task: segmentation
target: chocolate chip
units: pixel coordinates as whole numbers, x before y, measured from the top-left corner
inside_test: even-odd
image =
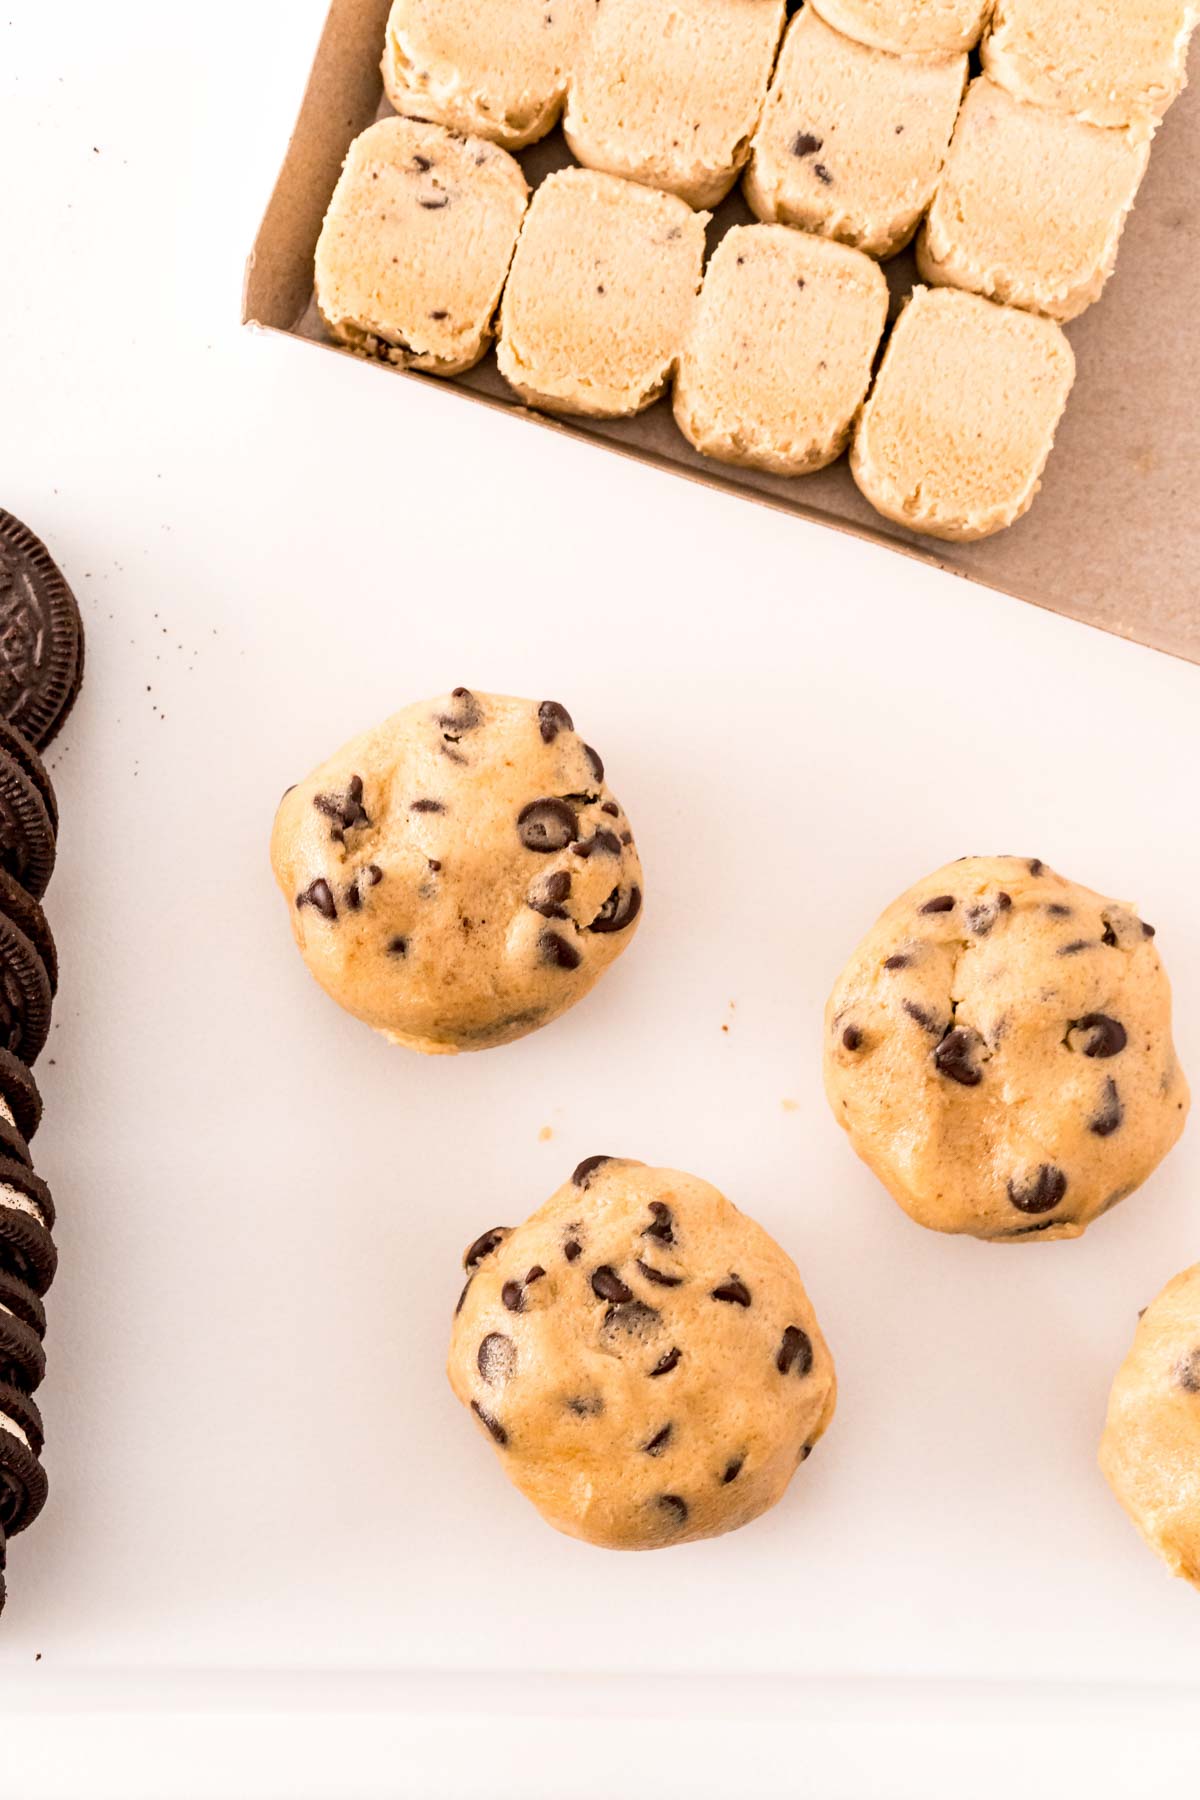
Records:
[[[518,1314],[524,1310],[525,1298],[523,1285],[519,1281],[511,1279],[504,1283],[501,1292],[501,1298],[504,1305],[507,1309]]]
[[[540,1265],[534,1264],[527,1272],[525,1278],[525,1285],[529,1286],[545,1276],[546,1270]]]
[[[813,164],[813,171],[821,183],[825,185],[832,185],[834,177],[828,168],[824,163],[819,162]]]
[[[361,894],[357,886],[351,885],[346,890],[344,896],[344,904],[351,911],[361,910],[362,900]]]
[[[1043,874],[1045,867],[1044,863],[1039,859],[1034,858],[1027,863],[1029,874],[1035,877],[1039,877]]]
[[[1049,1164],[1042,1164],[1033,1175],[1020,1182],[1010,1179],[1007,1185],[1009,1201],[1021,1212],[1035,1215],[1051,1211],[1063,1200],[1068,1186],[1067,1178],[1061,1170]]]
[[[1077,939],[1059,948],[1057,954],[1062,957],[1075,955],[1091,947],[1088,939]]]
[[[856,1052],[861,1048],[864,1041],[863,1034],[859,1028],[852,1025],[846,1027],[842,1035],[842,1042],[847,1051]]]
[[[576,1396],[568,1399],[566,1403],[568,1410],[577,1417],[593,1417],[600,1416],[604,1409],[603,1400],[598,1396]]]
[[[564,1256],[568,1262],[574,1262],[582,1254],[582,1247],[578,1241],[574,1240],[568,1240],[564,1246]]]
[[[966,906],[965,914],[968,927],[975,936],[987,936],[995,924],[998,908],[984,901]]]
[[[412,167],[421,172],[426,172],[433,166],[431,160],[423,155],[418,154],[414,154],[412,158]]]
[[[471,1408],[498,1445],[505,1446],[508,1442],[508,1433],[495,1417],[481,1407],[474,1399],[471,1403]]]
[[[449,317],[448,311],[440,309],[430,311],[429,316],[433,321],[443,321]]]
[[[561,799],[544,798],[532,802],[525,806],[517,818],[517,829],[524,847],[539,854],[558,853],[578,837],[578,825],[575,811]]]
[[[643,1230],[642,1235],[652,1237],[663,1243],[670,1244],[674,1242],[673,1227],[673,1215],[670,1208],[663,1202],[655,1200],[648,1203],[653,1222]]]
[[[627,1303],[633,1300],[633,1293],[610,1265],[602,1265],[593,1272],[591,1279],[592,1290],[599,1298],[617,1304]]]
[[[997,906],[1002,912],[1011,909],[1013,903],[1010,895],[1007,892],[1001,891],[997,893],[996,900]]]
[[[571,1179],[573,1185],[585,1189],[589,1184],[589,1178],[600,1166],[614,1160],[613,1156],[606,1154],[600,1154],[583,1159],[573,1172]]]
[[[1060,903],[1048,903],[1045,909],[1048,915],[1059,917],[1068,917],[1072,916],[1072,908]]]
[[[682,1353],[679,1348],[674,1347],[666,1353],[649,1373],[649,1378],[657,1378],[673,1370],[680,1361]]]
[[[631,925],[640,912],[642,901],[640,887],[632,885],[627,896],[622,898],[620,887],[614,888],[587,929],[596,933],[613,933],[623,931]]]
[[[784,1331],[776,1362],[779,1372],[786,1376],[794,1365],[797,1373],[801,1378],[810,1373],[813,1366],[814,1354],[811,1339],[803,1329],[790,1325]]]
[[[591,857],[594,847],[594,840],[578,841],[572,844],[571,848],[574,855],[585,860]]]
[[[298,910],[306,905],[310,906],[328,921],[333,922],[338,916],[335,900],[329,884],[324,878],[317,878],[296,899],[296,906]]]
[[[567,971],[573,971],[579,967],[583,959],[581,953],[559,933],[552,930],[545,930],[540,933],[537,941],[540,958],[543,963]]]
[[[463,1257],[463,1267],[471,1271],[493,1253],[510,1233],[511,1228],[503,1227],[495,1227],[481,1234],[468,1248]]]
[[[924,1009],[916,1003],[906,999],[902,1003],[904,1011],[925,1030],[931,1033],[940,1033],[942,1029],[940,1022],[934,1018]]]
[[[661,1455],[672,1435],[673,1426],[669,1423],[657,1432],[643,1447],[644,1452],[653,1456]]]
[[[443,803],[437,800],[428,798],[422,798],[413,802],[410,807],[411,812],[426,814],[437,814],[445,812],[446,808]]]
[[[1118,941],[1117,935],[1111,923],[1106,920],[1104,930],[1101,937],[1101,943],[1108,947],[1118,947]]]
[[[542,740],[547,744],[552,743],[561,731],[574,731],[573,721],[570,714],[560,703],[553,701],[543,701],[538,708],[538,718]]]
[[[435,199],[420,199],[418,203],[421,208],[428,210],[437,210],[447,207],[449,203],[449,197],[445,195]]]
[[[601,806],[601,811],[605,814],[614,818],[618,818],[620,814],[620,808],[615,802],[606,802]]]
[[[1089,1130],[1097,1136],[1106,1137],[1113,1134],[1123,1123],[1123,1109],[1116,1082],[1111,1077],[1106,1080],[1102,1109],[1089,1122]]]
[[[982,1071],[974,1060],[982,1042],[978,1033],[964,1027],[956,1027],[949,1030],[933,1053],[935,1065],[939,1073],[963,1086],[973,1087],[982,1081]]]
[[[657,1504],[672,1516],[673,1521],[678,1527],[682,1527],[686,1522],[688,1517],[688,1508],[686,1502],[679,1496],[675,1494],[665,1494],[658,1497]]]
[[[344,795],[316,795],[313,801],[314,808],[333,821],[330,833],[331,841],[344,842],[346,831],[371,824],[363,804],[363,782],[361,776],[353,775]]]
[[[683,1277],[670,1275],[658,1270],[638,1258],[637,1266],[645,1278],[654,1284],[664,1287],[675,1287],[682,1284]]]
[[[438,715],[437,722],[444,730],[462,733],[476,729],[482,722],[482,711],[473,693],[465,687],[459,686],[452,690],[451,698],[459,703],[457,709],[452,713]]]
[[[908,967],[911,959],[905,954],[895,954],[884,960],[883,969],[893,971]]]
[[[604,766],[601,758],[591,745],[584,744],[583,749],[594,779],[598,784],[604,781]]]
[[[727,1485],[734,1481],[740,1473],[744,1465],[744,1457],[739,1456],[730,1461],[726,1467],[722,1479],[723,1484]]]
[[[712,1290],[711,1297],[716,1300],[749,1308],[751,1304],[751,1293],[739,1276],[731,1275],[729,1281]]]
[[[1189,1393],[1200,1393],[1200,1346],[1197,1346],[1180,1361],[1176,1368],[1176,1379],[1179,1386]]]
[[[572,885],[572,877],[569,871],[556,870],[541,878],[531,889],[525,904],[545,918],[565,919],[569,916],[563,904],[569,896]]]
[[[427,859],[428,869],[435,874],[441,871],[442,865],[441,860],[431,859]]]
[[[387,948],[388,954],[402,958],[407,955],[408,947],[408,939],[402,936],[395,936],[389,942]]]
[[[1142,931],[1145,938],[1153,938],[1156,934],[1156,928],[1152,925],[1143,921],[1142,924]]]
[[[949,912],[953,910],[956,904],[954,896],[949,895],[941,895],[930,900],[920,907],[921,914],[936,914]]]
[[[823,139],[811,134],[802,132],[797,134],[792,143],[791,150],[793,155],[801,158],[816,154],[823,146]]]
[[[472,1277],[469,1277],[462,1289],[455,1307],[455,1316],[458,1316],[461,1312],[471,1284]]]
[[[655,1309],[640,1301],[632,1299],[626,1302],[610,1304],[604,1318],[602,1328],[602,1335],[611,1345],[617,1338],[638,1338],[645,1342],[655,1337],[661,1323],[661,1314]]]
[[[361,876],[369,887],[377,886],[383,879],[383,870],[376,864],[372,863],[366,866]]]
[[[1123,1051],[1127,1043],[1127,1032],[1120,1022],[1108,1015],[1100,1013],[1090,1013],[1071,1023],[1068,1029],[1068,1042],[1071,1034],[1077,1031],[1088,1034],[1087,1041],[1081,1046],[1070,1044],[1071,1049],[1081,1048],[1084,1055],[1091,1058],[1109,1058]]]
[[[517,1349],[512,1339],[503,1334],[492,1332],[483,1338],[477,1350],[477,1367],[482,1378],[490,1385],[502,1385],[514,1374],[517,1358]]]
[[[592,847],[606,854],[617,856],[621,854],[621,845],[619,837],[614,833],[606,829],[601,829],[596,831],[591,841]]]

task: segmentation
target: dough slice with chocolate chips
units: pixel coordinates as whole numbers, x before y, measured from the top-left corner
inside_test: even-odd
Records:
[[[1144,1182],[1181,1135],[1190,1097],[1172,1042],[1170,990],[1151,929],[1128,907],[1058,876],[1038,859],[970,857],[936,871],[895,900],[863,940],[835,985],[826,1012],[825,1079],[830,1105],[854,1148],[913,1219],[933,1229],[1006,1242],[1074,1237]]]
[[[361,353],[395,365],[447,376],[470,368],[483,356],[528,199],[528,188],[518,163],[504,151],[483,139],[457,137],[439,126],[395,117],[373,124],[352,143],[326,216],[316,251],[316,296],[322,315],[335,335]]]
[[[494,1447],[507,1476],[557,1530],[609,1549],[655,1549],[714,1536],[746,1524],[775,1504],[832,1420],[837,1396],[833,1361],[794,1263],[766,1232],[707,1183],[688,1175],[608,1155],[593,1155],[522,1227],[487,1231],[466,1252],[467,1281],[452,1326],[448,1373],[452,1388]]]
[[[881,259],[895,254],[910,240],[933,195],[951,137],[967,78],[966,55],[897,57],[852,41],[830,27],[809,4],[793,19],[786,32],[744,182],[746,198],[759,220],[789,224],[831,236]]]

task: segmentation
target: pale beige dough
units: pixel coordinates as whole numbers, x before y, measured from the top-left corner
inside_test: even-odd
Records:
[[[1118,130],[1104,130],[1061,113],[1017,100],[985,76],[971,83],[935,198],[917,242],[919,274],[930,283],[956,286],[1063,321],[1076,317],[1098,298],[1114,267],[1120,238],[1148,163],[1150,144]]]
[[[788,25],[744,182],[747,200],[758,218],[824,233],[881,258],[895,254],[910,240],[934,193],[968,76],[966,55],[897,57],[855,42],[829,27],[808,5]]]
[[[676,378],[672,403],[680,429],[697,450],[724,461],[793,476],[823,467],[841,453],[870,380],[872,361],[886,322],[889,290],[879,266],[865,255],[840,244],[778,225],[736,226],[725,235],[708,265],[693,323]]]
[[[399,113],[438,122],[463,134],[486,137],[510,149],[519,149],[544,136],[557,123],[571,70],[595,16],[598,0],[489,0],[482,7],[474,0],[395,0],[389,19],[382,66],[386,96]]]
[[[468,1278],[453,1325],[447,1372],[453,1389],[493,1443],[505,1473],[555,1529],[606,1548],[645,1550],[708,1538],[744,1525],[774,1505],[831,1420],[836,1402],[835,1368],[795,1266],[774,1240],[713,1187],[692,1176],[619,1158],[591,1157],[522,1227],[489,1231],[467,1252]]]
[[[828,24],[857,41],[894,54],[962,52],[969,50],[978,42],[992,8],[992,0],[810,0],[812,4]]]
[[[1171,1280],[1141,1316],[1131,1349],[1113,1382],[1100,1449],[1100,1465],[1115,1495],[1148,1545],[1174,1573],[1200,1588],[1200,1263]]]
[[[700,283],[708,214],[696,214],[680,199],[604,173],[569,168],[550,175],[537,190],[522,230],[501,307],[497,365],[508,382],[527,403],[552,412],[608,417],[633,415],[656,400],[674,371]]]
[[[448,376],[472,367],[484,354],[528,199],[528,189],[518,164],[508,153],[481,139],[461,139],[438,126],[396,118],[378,122],[353,141],[326,216],[316,251],[316,297],[322,314],[334,334],[363,353],[396,365]]]
[[[1190,1097],[1172,1042],[1170,990],[1151,931],[1130,908],[1062,878],[1034,858],[969,857],[938,870],[895,900],[863,940],[833,989],[825,1019],[825,1079],[830,1106],[854,1148],[913,1219],[931,1229],[998,1240],[1031,1241],[1073,1237],[1144,1182],[1179,1137]]]
[[[952,288],[916,288],[892,331],[870,396],[860,417],[851,448],[850,469],[862,493],[882,515],[915,532],[952,541],[979,540],[1014,523],[1033,503],[1074,378],[1074,356],[1059,325]]]
[[[580,163],[677,194],[695,207],[712,207],[728,193],[748,155],[750,139],[761,113],[785,16],[784,0],[604,0],[569,90],[564,121],[566,140]]]
[[[284,797],[275,820],[270,856],[300,950],[313,976],[341,1006],[395,1042],[429,1053],[483,1049],[517,1039],[553,1019],[584,996],[631,940],[640,914],[643,876],[628,821],[605,782],[601,758],[582,741],[561,705],[459,690],[409,707],[347,744]]]
[[[996,0],[991,30],[982,43],[983,66],[990,76],[1019,98],[1074,115],[1100,127],[1131,127],[1149,136],[1185,84],[1188,46],[1200,12],[1194,0],[1088,0],[1086,5],[1067,4],[1064,0]]]

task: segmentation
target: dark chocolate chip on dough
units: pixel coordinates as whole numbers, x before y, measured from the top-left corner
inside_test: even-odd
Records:
[[[546,918],[564,920],[570,917],[564,904],[571,892],[572,882],[571,872],[564,870],[556,870],[545,875],[535,883],[528,893],[526,903],[531,909]]]
[[[350,778],[346,791],[342,794],[318,794],[313,801],[314,808],[331,821],[330,837],[333,842],[344,843],[346,831],[369,826],[370,820],[363,804],[364,783],[361,776],[354,774]]]
[[[44,894],[54,868],[56,852],[55,832],[44,802],[32,780],[12,757],[0,753],[0,866],[12,876],[37,900]]]
[[[508,1445],[508,1434],[504,1427],[494,1416],[479,1405],[476,1401],[472,1400],[471,1408],[497,1444],[501,1446]]]
[[[801,1328],[789,1325],[784,1332],[776,1360],[776,1365],[780,1373],[786,1375],[794,1367],[798,1375],[802,1377],[810,1373],[813,1366],[814,1354],[810,1335]]]
[[[592,746],[586,744],[582,747],[594,780],[599,784],[604,780],[604,765],[600,756]]]
[[[613,1156],[606,1154],[598,1154],[583,1159],[577,1166],[573,1172],[571,1178],[572,1184],[578,1187],[586,1188],[592,1175],[604,1164],[614,1160]]]
[[[1189,1393],[1200,1394],[1200,1344],[1183,1357],[1176,1367],[1175,1376],[1178,1385]]]
[[[884,970],[895,971],[908,967],[911,960],[909,956],[901,953],[896,953],[884,960],[883,966]]]
[[[580,951],[559,932],[548,929],[540,933],[537,941],[541,961],[546,965],[570,972],[579,968],[583,959]]]
[[[673,1215],[669,1206],[664,1202],[655,1200],[649,1203],[649,1210],[652,1216],[652,1223],[644,1229],[642,1235],[652,1237],[663,1243],[670,1244],[674,1242]]]
[[[627,929],[638,915],[642,902],[642,895],[638,886],[632,884],[626,896],[622,897],[620,887],[614,888],[588,928],[591,932],[602,933],[620,932]]]
[[[979,1034],[969,1028],[955,1027],[949,1031],[933,1053],[935,1066],[941,1075],[961,1085],[970,1087],[978,1085],[982,1080],[982,1071],[977,1060],[982,1044]]]
[[[81,617],[72,592],[40,539],[10,514],[0,509],[0,714],[40,750],[56,735],[76,700],[83,677],[84,641]]]
[[[804,158],[819,152],[823,146],[823,138],[803,131],[797,133],[793,140],[791,148],[792,154],[799,158]]]
[[[745,1283],[736,1275],[731,1275],[728,1281],[713,1289],[710,1294],[713,1299],[747,1308],[751,1305],[751,1294]]]
[[[452,690],[451,698],[454,704],[452,709],[438,716],[437,723],[446,731],[454,733],[464,733],[478,728],[482,722],[483,715],[477,699],[469,689],[459,686]]]
[[[1028,1176],[1021,1179],[1010,1179],[1007,1185],[1008,1197],[1012,1205],[1022,1212],[1035,1215],[1049,1212],[1061,1203],[1067,1191],[1068,1181],[1062,1170],[1050,1164],[1042,1164]]]
[[[919,909],[922,914],[934,914],[947,913],[953,910],[956,904],[954,896],[949,895],[943,895],[932,898]]]
[[[553,742],[561,731],[574,731],[573,721],[567,709],[556,701],[543,701],[538,708],[538,718],[542,741],[548,744]]]
[[[591,1286],[597,1297],[618,1305],[633,1301],[633,1292],[610,1265],[602,1265],[593,1272],[591,1279]]]
[[[578,837],[578,821],[573,808],[563,800],[547,797],[530,802],[522,809],[516,821],[518,833],[525,848],[540,854],[551,854],[559,852]]]
[[[727,1485],[734,1481],[740,1473],[744,1465],[744,1457],[739,1456],[728,1462],[722,1476],[722,1484]]]
[[[483,1338],[477,1352],[477,1367],[482,1378],[490,1385],[502,1385],[509,1380],[515,1371],[517,1362],[517,1349],[512,1339],[505,1334],[492,1332]]]
[[[863,1033],[858,1027],[851,1025],[845,1028],[842,1034],[842,1042],[847,1051],[856,1052],[861,1049],[864,1041]]]
[[[1111,1058],[1125,1049],[1128,1040],[1125,1028],[1117,1019],[1102,1013],[1090,1013],[1071,1023],[1068,1033],[1068,1041],[1071,1048],[1090,1058]]]
[[[648,1264],[639,1258],[636,1266],[644,1277],[654,1285],[665,1287],[676,1287],[682,1284],[683,1278],[659,1270]]]
[[[677,1347],[672,1347],[649,1372],[650,1378],[657,1378],[670,1372],[678,1365],[683,1352]]]
[[[680,1528],[687,1523],[688,1515],[688,1506],[684,1499],[677,1494],[669,1493],[658,1496],[658,1505],[671,1519],[674,1524]]]
[[[1094,1134],[1101,1137],[1107,1137],[1119,1129],[1123,1121],[1124,1113],[1116,1081],[1109,1077],[1105,1083],[1101,1107],[1089,1122],[1089,1130]]]
[[[510,1233],[511,1228],[503,1227],[495,1227],[483,1233],[473,1241],[464,1254],[463,1261],[464,1268],[472,1270],[493,1253]]]
[[[323,918],[329,922],[335,922],[338,916],[336,901],[328,881],[323,878],[317,878],[304,890],[296,896],[296,907],[298,911],[309,905]]]

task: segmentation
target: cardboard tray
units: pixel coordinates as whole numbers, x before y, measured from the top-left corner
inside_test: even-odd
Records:
[[[1024,521],[988,541],[958,546],[927,540],[882,521],[858,493],[844,459],[820,473],[792,480],[716,464],[691,451],[663,401],[637,419],[613,422],[550,420],[523,407],[499,376],[493,354],[468,375],[450,380],[381,368],[378,373],[440,383],[469,399],[518,414],[548,429],[589,437],[628,456],[885,545],[1038,605],[1200,663],[1200,515],[1191,490],[1200,466],[1200,272],[1195,170],[1200,164],[1200,94],[1193,87],[1172,109],[1156,143],[1148,175],[1124,239],[1118,269],[1102,301],[1067,328],[1078,359],[1078,377],[1039,496]],[[350,141],[386,108],[378,69],[390,0],[333,0],[294,134],[247,267],[242,322],[333,347],[311,298],[313,254],[326,208]],[[531,184],[570,159],[558,131],[520,157]],[[749,215],[736,190],[714,217],[709,243]],[[895,297],[913,281],[907,255],[887,266]]]

